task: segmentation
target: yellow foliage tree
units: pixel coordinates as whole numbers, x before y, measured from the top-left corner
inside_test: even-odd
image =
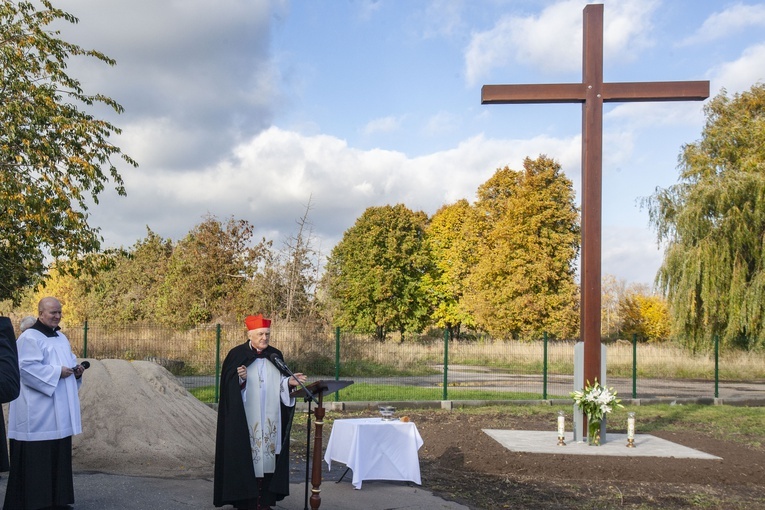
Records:
[[[82,325],[88,318],[86,293],[82,281],[63,270],[54,264],[49,271],[49,276],[43,285],[38,285],[30,299],[29,307],[37,316],[37,305],[42,298],[50,296],[59,300],[62,304],[62,328],[68,325]]]
[[[657,342],[669,340],[671,325],[668,305],[665,299],[657,295],[649,295],[634,291],[627,294],[620,303],[620,313],[622,320],[622,332],[629,335],[636,334],[639,338],[649,342]]]

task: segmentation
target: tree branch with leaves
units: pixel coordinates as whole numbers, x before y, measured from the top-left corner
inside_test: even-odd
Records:
[[[50,259],[69,259],[68,270],[75,273],[87,268],[85,254],[99,252],[102,240],[98,229],[89,223],[88,200],[96,202],[108,183],[112,182],[119,195],[126,195],[124,184],[116,166],[116,159],[132,167],[138,164],[109,141],[110,137],[121,132],[116,126],[89,113],[88,108],[100,103],[121,114],[123,109],[116,101],[104,95],[85,93],[79,80],[67,73],[68,60],[75,56],[91,57],[113,66],[115,61],[95,50],[88,50],[59,38],[60,32],[49,27],[57,22],[77,23],[77,18],[44,0],[38,3],[1,0],[0,5],[0,209],[0,299],[18,299],[23,288],[44,278]]]

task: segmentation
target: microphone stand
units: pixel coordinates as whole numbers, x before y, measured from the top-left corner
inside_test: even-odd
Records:
[[[287,373],[296,380],[305,393],[304,401],[308,403],[307,430],[306,464],[306,480],[304,500],[304,510],[308,510],[308,490],[309,476],[310,454],[311,422],[311,401],[315,402],[318,407],[320,405],[314,394],[300,381],[283,361],[283,360],[274,353],[269,359],[281,370]]]
[[[298,381],[305,393],[304,401],[308,403],[307,426],[306,464],[305,492],[304,493],[304,510],[308,510],[309,473],[311,445],[311,403],[312,401],[319,405],[318,401],[311,391],[296,377],[292,373],[284,363],[284,367],[288,373]]]
[[[311,391],[301,382],[278,355],[275,352],[270,358],[277,367],[282,370],[288,373],[288,375],[296,380],[300,386],[304,391],[306,395],[305,399],[306,403],[309,399],[319,405],[318,401]]]

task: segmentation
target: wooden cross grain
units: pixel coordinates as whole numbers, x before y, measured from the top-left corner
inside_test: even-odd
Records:
[[[709,95],[709,81],[603,83],[603,4],[591,4],[584,7],[583,22],[583,83],[559,84],[483,85],[481,93],[481,104],[556,103],[582,103],[582,214],[581,281],[580,334],[584,344],[584,377],[585,383],[601,379],[601,244],[602,188],[602,110],[604,102],[635,102],[705,100]]]

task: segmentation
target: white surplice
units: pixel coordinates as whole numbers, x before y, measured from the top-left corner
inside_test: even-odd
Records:
[[[79,397],[78,392],[82,379],[76,379],[74,375],[64,378],[60,378],[62,366],[73,367],[78,363],[68,340],[60,331],[56,337],[48,337],[40,331],[29,328],[20,336],[17,342],[21,385],[19,397],[9,405],[8,437],[19,441],[41,441],[65,438],[82,432]]]
[[[280,404],[290,407],[295,406],[295,399],[289,396],[288,378],[282,375],[276,367],[269,361],[260,357],[247,367],[247,383],[245,388],[242,392],[252,451],[253,466],[256,477],[262,477],[266,473],[273,473],[276,465],[276,455],[280,454],[282,441],[281,428],[281,409]]]

